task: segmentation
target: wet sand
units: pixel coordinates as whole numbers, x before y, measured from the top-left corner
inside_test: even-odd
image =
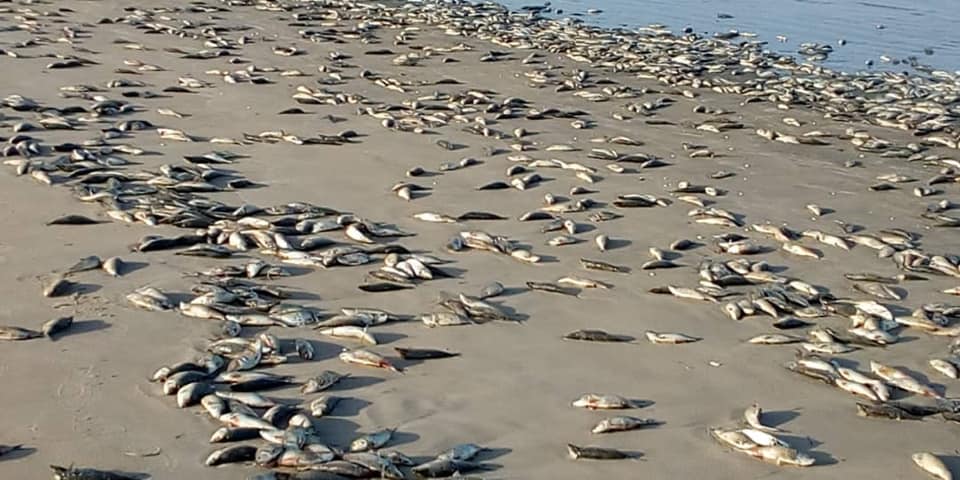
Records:
[[[474,293],[494,279],[516,291],[496,301],[524,316],[525,322],[428,329],[416,321],[373,328],[384,344],[373,349],[394,358],[393,346],[442,347],[462,353],[458,359],[401,363],[406,375],[342,364],[335,356],[351,342],[322,338],[309,329],[269,329],[281,338],[308,337],[318,346],[318,359],[269,369],[303,379],[328,369],[354,374],[336,393],[351,399],[315,427],[328,444],[344,446],[359,433],[394,426],[399,432],[389,446],[423,461],[456,443],[474,442],[492,449],[479,458],[497,467],[488,478],[763,478],[923,478],[909,460],[914,451],[944,452],[947,465],[960,472],[960,457],[952,456],[957,427],[940,421],[897,422],[857,418],[852,396],[788,373],[782,366],[794,357],[794,346],[754,346],[743,340],[772,330],[766,316],[732,322],[714,305],[647,293],[661,284],[696,286],[698,262],[719,256],[708,246],[681,253],[682,269],[639,271],[650,246],[665,248],[678,238],[700,238],[735,230],[693,223],[682,201],[663,208],[617,210],[624,218],[593,225],[579,212],[582,244],[548,247],[539,222],[517,222],[516,216],[539,207],[546,192],[562,196],[581,181],[561,169],[538,169],[546,181],[531,190],[475,191],[477,185],[504,178],[508,154],[488,155],[482,149],[511,143],[466,133],[455,120],[430,136],[384,129],[377,118],[356,115],[358,105],[298,105],[290,98],[299,84],[317,88],[330,51],[347,53],[344,82],[326,86],[333,91],[361,94],[373,103],[399,103],[425,94],[481,89],[499,98],[522,97],[539,108],[584,109],[594,128],[573,130],[568,119],[507,119],[490,126],[507,133],[520,126],[531,132],[532,157],[577,161],[601,169],[592,199],[608,202],[621,193],[648,193],[664,197],[680,181],[714,185],[728,192],[716,205],[743,215],[747,224],[767,222],[837,232],[834,219],[862,225],[869,231],[897,227],[921,233],[924,252],[947,252],[956,247],[954,231],[929,228],[919,214],[928,202],[956,197],[957,185],[944,185],[946,194],[920,200],[910,195],[911,184],[888,192],[867,192],[877,175],[894,172],[928,179],[937,168],[865,154],[862,168],[844,168],[844,162],[861,156],[848,142],[833,138],[829,146],[785,145],[754,135],[755,127],[800,133],[780,121],[787,114],[812,127],[839,134],[852,125],[901,144],[915,140],[905,132],[866,125],[835,123],[808,109],[779,110],[769,102],[741,105],[742,98],[701,89],[696,100],[672,94],[677,103],[655,114],[678,125],[647,125],[640,116],[621,122],[610,115],[623,111],[624,100],[593,103],[547,88],[533,88],[523,79],[525,51],[509,51],[479,39],[450,36],[426,25],[403,46],[391,46],[392,30],[376,31],[383,45],[307,43],[278,15],[238,6],[218,14],[220,24],[254,25],[255,41],[236,53],[251,63],[231,66],[226,59],[188,60],[162,51],[167,48],[199,49],[201,41],[141,33],[126,24],[89,26],[82,44],[99,64],[64,70],[44,70],[52,58],[4,58],[0,92],[23,95],[46,105],[90,104],[87,100],[58,98],[58,87],[127,78],[147,82],[146,88],[113,89],[102,94],[117,99],[121,90],[158,91],[189,75],[211,86],[155,99],[129,98],[144,111],[109,121],[133,117],[207,138],[280,130],[305,137],[353,129],[361,135],[354,143],[336,146],[279,144],[217,145],[166,141],[149,129],[119,140],[155,153],[127,158],[140,164],[127,169],[154,171],[185,156],[222,148],[249,156],[225,167],[266,187],[209,194],[226,203],[264,206],[299,201],[335,208],[416,233],[399,244],[449,259],[457,278],[428,281],[406,291],[372,294],[356,289],[371,266],[318,269],[272,282],[303,292],[293,301],[330,313],[347,306],[368,306],[409,314],[429,312],[440,292]],[[132,289],[149,284],[187,299],[192,280],[182,274],[237,261],[184,257],[169,252],[131,253],[128,246],[147,234],[177,235],[184,230],[114,222],[91,226],[44,226],[49,219],[71,212],[104,219],[99,206],[77,202],[63,186],[46,187],[5,167],[0,172],[1,323],[34,328],[59,314],[74,313],[78,324],[60,339],[0,343],[0,382],[3,386],[0,443],[25,443],[30,450],[0,459],[0,477],[47,478],[47,464],[70,464],[149,474],[156,478],[237,479],[256,472],[249,466],[204,467],[210,433],[219,426],[198,408],[180,409],[146,378],[159,366],[195,357],[212,335],[213,323],[168,312],[138,311],[123,299]],[[770,413],[766,420],[791,432],[786,438],[821,464],[807,469],[778,468],[726,450],[709,439],[708,427],[737,423],[744,408],[757,401]],[[893,264],[863,246],[844,251],[817,245],[826,257],[820,261],[800,259],[778,250],[758,257],[839,297],[861,297],[841,275],[848,272],[898,273]],[[869,359],[909,368],[955,395],[956,385],[928,369],[927,358],[944,353],[949,340],[907,330],[897,344],[841,356],[866,371]],[[655,429],[599,436],[588,431],[604,414],[571,408],[570,401],[589,391],[616,393],[653,404],[627,413],[666,422]],[[36,276],[65,268],[84,255],[120,256],[138,268],[118,279],[95,271],[76,276],[83,293],[77,298],[42,298]],[[612,147],[660,156],[670,165],[616,175],[585,155],[597,136],[625,135],[645,141],[644,147]],[[535,266],[483,252],[446,253],[446,240],[465,229],[487,230],[527,245],[544,260]],[[226,84],[206,69],[241,69],[249,65],[298,68],[311,76],[288,79],[271,72],[272,85]],[[577,298],[524,290],[526,281],[550,281],[576,273],[614,284],[611,290],[586,290]],[[416,45],[450,47],[463,42],[476,50],[431,56],[416,67],[394,67],[391,56],[364,55],[364,51],[386,47],[400,55]],[[575,462],[566,457],[566,442],[643,452],[643,461]],[[695,104],[730,110],[747,128],[716,134],[695,130]],[[958,282],[932,275],[929,281],[904,284],[910,296],[896,305],[908,309],[951,298],[938,292]],[[418,222],[411,215],[429,210],[454,215],[472,210],[496,211],[512,220],[453,225]],[[361,67],[410,82],[455,78],[463,84],[410,87],[402,94],[357,77]],[[122,15],[120,4],[68,0],[70,24]],[[637,337],[637,343],[608,345],[562,341],[563,333],[589,327]],[[408,203],[389,190],[417,165],[438,174],[412,180],[433,190]],[[645,330],[682,332],[704,338],[698,344],[653,346],[642,339]],[[90,139],[103,124],[76,130],[25,132],[50,143]],[[584,256],[634,268],[629,276],[583,271],[576,261]],[[165,71],[119,76],[125,58],[161,66]],[[709,145],[716,158],[688,159],[682,142]],[[438,165],[471,156],[483,164],[440,174]],[[67,44],[52,43],[20,50],[23,55],[70,51]],[[664,86],[614,73],[594,72],[637,88]],[[581,65],[553,53],[545,59],[566,73]],[[35,119],[36,114],[3,109],[4,124]],[[591,241],[599,232],[609,235],[615,246],[601,255]],[[268,392],[271,398],[304,401],[296,387]],[[835,211],[815,220],[803,206],[814,202]],[[30,37],[26,32],[3,32],[1,48]],[[270,49],[294,44],[305,54],[281,58]],[[125,50],[113,41],[120,38],[146,45],[147,51]],[[576,144],[577,152],[543,152],[544,145]],[[501,62],[478,61],[489,49],[508,53]],[[442,138],[468,147],[452,153],[433,142]],[[190,114],[181,120],[156,114],[157,107]],[[827,317],[818,323],[843,330],[849,321]],[[715,181],[708,175],[721,169],[736,175]],[[296,105],[309,115],[276,115]],[[652,94],[628,101],[647,101],[664,95]],[[202,20],[207,14],[174,15]],[[761,244],[778,244],[751,233]]]

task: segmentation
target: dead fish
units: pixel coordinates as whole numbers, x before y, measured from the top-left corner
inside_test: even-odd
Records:
[[[629,273],[629,268],[615,265],[605,262],[581,258],[580,263],[583,268],[590,270],[594,270],[618,273]]]
[[[690,336],[680,333],[660,333],[648,330],[645,333],[646,338],[652,343],[657,344],[680,344],[696,342],[702,340],[699,338]]]
[[[486,285],[481,289],[479,297],[481,300],[489,298],[498,296],[504,293],[505,289],[503,285],[499,282],[494,281]]]
[[[408,289],[413,288],[412,286],[397,284],[398,283],[382,282],[378,282],[374,283],[367,283],[358,286],[358,289],[367,292],[387,292]]]
[[[42,337],[44,335],[40,332],[20,327],[10,326],[0,326],[0,340],[15,341],[25,340]]]
[[[657,420],[646,418],[641,418],[629,416],[617,416],[602,420],[593,427],[591,432],[595,434],[600,434],[614,432],[628,431],[650,426],[655,426],[661,424]]]
[[[619,335],[614,335],[602,330],[581,329],[565,334],[563,338],[572,340],[576,340],[598,342],[631,342],[633,338]]]
[[[69,214],[54,219],[47,222],[46,225],[50,226],[53,225],[90,225],[104,223],[104,222],[81,215]]]
[[[251,445],[237,445],[216,450],[210,453],[205,460],[205,465],[211,467],[225,464],[246,462],[253,461],[258,448]]]
[[[109,258],[103,262],[102,269],[109,275],[114,277],[118,277],[123,274],[123,272],[125,265],[123,261],[118,257],[114,256]]]
[[[566,288],[547,282],[537,282],[527,281],[526,286],[532,290],[537,290],[546,292],[572,296],[578,296],[579,292],[572,289]]]
[[[82,468],[73,466],[65,467],[54,465],[50,465],[53,475],[54,480],[138,480],[142,477],[136,476],[132,476],[108,471],[89,468]]]
[[[73,316],[66,316],[50,320],[44,323],[41,328],[42,333],[48,338],[53,338],[53,336],[68,329],[73,323]]]
[[[86,271],[94,270],[100,268],[102,264],[101,259],[97,256],[90,256],[79,259],[79,261],[65,271],[64,270],[64,275],[69,275]]]
[[[329,389],[344,379],[349,377],[351,374],[341,374],[337,372],[329,370],[325,370],[320,375],[311,378],[301,386],[301,393],[306,394],[317,393]]]
[[[334,410],[336,406],[342,399],[341,397],[327,395],[323,395],[313,400],[308,406],[312,416],[320,418],[329,414]]]
[[[388,442],[392,437],[396,429],[383,429],[376,432],[364,435],[352,441],[349,447],[349,452],[363,452],[373,450],[377,450]]]
[[[590,410],[605,409],[627,409],[636,407],[636,403],[621,396],[612,394],[605,394],[587,393],[572,402],[572,407],[585,408]]]
[[[909,412],[894,405],[881,403],[877,404],[856,402],[856,406],[858,416],[880,418],[886,418],[896,420],[922,420],[922,416],[913,415]]]
[[[758,403],[754,403],[744,411],[744,418],[746,422],[751,428],[762,431],[772,433],[782,433],[783,430],[773,427],[766,426],[761,423],[762,410]]]
[[[393,347],[400,357],[406,360],[415,360],[434,359],[449,358],[458,356],[461,354],[454,352],[450,352],[442,350],[421,348]]]
[[[49,298],[62,296],[68,294],[76,284],[66,279],[62,276],[57,276],[46,279],[41,282],[43,295]]]
[[[440,478],[455,477],[458,473],[462,473],[477,470],[484,470],[489,468],[482,464],[459,460],[440,458],[431,461],[412,468],[411,471],[419,477],[426,478]]]
[[[916,466],[934,478],[941,480],[953,480],[953,475],[949,469],[940,458],[933,454],[928,452],[920,452],[912,454],[911,458]]]
[[[751,338],[747,341],[752,344],[771,345],[776,345],[789,344],[803,342],[805,339],[798,337],[789,335],[777,334],[763,334]]]
[[[633,457],[634,455],[620,450],[609,448],[586,446],[579,446],[572,444],[568,444],[567,447],[569,457],[574,460],[579,459],[607,460],[616,459],[624,459]]]
[[[0,458],[10,453],[12,453],[22,449],[24,444],[12,445],[6,445],[0,444]]]
[[[396,367],[382,356],[368,350],[359,349],[355,350],[345,351],[339,354],[340,361],[350,364],[354,364],[386,369],[398,373],[403,373],[402,370]]]

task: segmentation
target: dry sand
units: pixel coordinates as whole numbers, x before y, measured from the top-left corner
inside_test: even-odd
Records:
[[[278,116],[299,84],[315,86],[331,50],[353,55],[346,63],[413,82],[456,77],[463,85],[422,86],[400,94],[356,77],[360,68],[344,68],[345,82],[328,88],[394,104],[420,95],[477,88],[526,99],[538,106],[588,110],[594,129],[572,130],[568,120],[507,120],[491,126],[505,132],[524,126],[536,147],[564,142],[589,150],[591,137],[625,135],[645,140],[646,146],[621,149],[660,155],[670,166],[620,175],[603,171],[591,198],[607,202],[620,192],[664,195],[680,180],[717,185],[729,192],[717,205],[744,215],[747,223],[772,222],[836,232],[834,219],[876,228],[898,227],[922,233],[924,251],[942,252],[956,246],[954,231],[928,229],[918,216],[927,200],[911,197],[909,188],[879,193],[865,191],[876,175],[895,171],[927,179],[933,172],[919,165],[867,155],[864,168],[843,168],[843,162],[859,155],[847,141],[819,147],[771,143],[751,133],[759,126],[797,132],[779,121],[786,114],[768,103],[739,106],[739,98],[708,92],[694,100],[673,96],[679,102],[656,115],[686,126],[653,126],[610,118],[625,102],[590,103],[549,88],[531,88],[521,76],[523,52],[511,52],[502,62],[478,63],[478,56],[496,46],[427,29],[409,40],[410,45],[450,46],[463,42],[476,50],[452,55],[460,63],[440,63],[440,54],[417,67],[392,67],[391,56],[363,55],[373,47],[408,52],[389,43],[394,31],[378,31],[383,45],[307,43],[279,15],[238,7],[217,23],[254,26],[255,42],[238,53],[253,65],[300,69],[312,76],[286,79],[273,72],[271,85],[227,84],[204,70],[244,68],[221,60],[185,60],[163,48],[200,49],[200,41],[141,33],[127,25],[87,26],[81,43],[100,65],[47,71],[45,53],[70,52],[69,45],[55,42],[17,51],[37,58],[2,59],[1,93],[20,94],[48,105],[88,104],[84,100],[58,98],[57,87],[127,77],[146,82],[154,93],[188,75],[211,83],[211,87],[158,99],[130,99],[145,110],[129,116],[202,136],[240,137],[244,133],[279,130],[303,136],[353,129],[363,135],[353,145],[301,146],[284,143],[225,147],[250,156],[229,167],[267,187],[210,195],[227,203],[265,205],[301,201],[333,207],[418,233],[399,243],[453,260],[460,278],[430,281],[408,291],[370,295],[356,289],[369,267],[323,269],[274,282],[304,291],[295,301],[331,312],[345,306],[372,306],[402,313],[428,312],[440,291],[473,293],[494,279],[518,291],[500,301],[528,319],[523,323],[428,329],[415,322],[377,327],[386,354],[396,345],[444,348],[460,352],[461,358],[404,364],[406,375],[343,365],[335,357],[349,343],[320,338],[310,330],[270,329],[283,338],[304,337],[316,340],[319,360],[271,369],[305,378],[328,368],[353,374],[338,394],[352,398],[316,428],[332,445],[344,445],[358,433],[391,426],[400,429],[391,446],[422,460],[458,442],[475,442],[493,449],[480,458],[499,467],[489,478],[881,478],[920,478],[909,457],[921,449],[945,454],[949,467],[960,468],[954,449],[957,427],[940,421],[896,422],[858,418],[850,395],[792,375],[783,368],[795,348],[747,345],[745,339],[771,330],[767,316],[732,322],[714,305],[649,294],[646,289],[665,284],[695,286],[698,261],[716,254],[704,246],[677,259],[685,267],[648,273],[639,270],[651,245],[664,248],[677,238],[709,237],[729,229],[691,223],[681,202],[665,208],[623,210],[624,218],[594,225],[582,214],[570,215],[586,227],[580,244],[549,248],[537,222],[477,222],[464,225],[428,224],[412,219],[414,212],[435,211],[454,215],[481,209],[513,218],[540,205],[546,192],[562,195],[581,182],[564,170],[539,170],[548,181],[527,191],[476,192],[472,187],[505,177],[506,155],[486,156],[482,148],[508,143],[463,132],[457,123],[438,129],[439,135],[419,135],[383,129],[376,118],[356,115],[357,105],[302,105],[309,115]],[[0,173],[1,323],[35,328],[56,315],[73,312],[79,323],[58,341],[0,342],[0,443],[25,443],[30,449],[0,460],[0,478],[48,478],[47,464],[71,464],[146,473],[158,479],[237,479],[254,472],[250,466],[204,467],[208,436],[218,426],[197,408],[181,410],[146,378],[158,366],[192,358],[212,334],[212,323],[175,314],[138,311],[123,300],[131,289],[148,284],[185,296],[192,281],[181,274],[239,260],[198,259],[165,253],[130,253],[127,246],[146,234],[178,234],[179,229],[110,223],[92,226],[43,226],[61,214],[101,215],[99,207],[74,200],[68,188],[43,186],[4,167]],[[725,450],[709,439],[707,427],[735,423],[751,402],[759,402],[796,445],[823,465],[805,469],[777,468]],[[892,263],[861,246],[847,252],[823,246],[823,261],[803,260],[778,251],[761,256],[794,277],[827,287],[838,297],[856,296],[843,272],[897,273]],[[629,413],[666,422],[656,429],[593,437],[588,429],[605,414],[571,408],[570,401],[588,391],[617,393],[653,404]],[[900,343],[884,349],[870,348],[843,357],[857,364],[876,359],[923,373],[953,396],[956,387],[926,367],[926,359],[944,352],[948,340],[905,330]],[[122,257],[138,268],[117,280],[95,271],[77,277],[85,289],[79,300],[42,298],[36,277],[93,255]],[[481,252],[446,253],[442,246],[458,230],[483,229],[527,244],[545,259],[539,266]],[[145,170],[224,146],[166,141],[149,130],[122,140],[158,154],[130,158]],[[483,160],[481,165],[413,181],[434,187],[429,195],[405,203],[388,190],[413,165],[431,170],[467,155]],[[550,281],[574,273],[609,281],[614,289],[584,291],[579,299],[522,290],[525,281]],[[731,110],[748,128],[716,135],[691,129],[696,103]],[[575,462],[566,458],[566,442],[614,447],[643,453],[643,461]],[[122,14],[123,3],[66,1],[36,8],[70,7],[70,25]],[[957,284],[943,276],[908,284],[904,308],[950,299],[937,291]],[[608,345],[562,341],[561,335],[578,328],[594,328],[637,337],[640,343]],[[683,332],[704,338],[697,344],[658,347],[641,340],[647,329]],[[583,256],[635,268],[630,276],[582,271],[576,261]],[[91,138],[99,124],[80,131],[28,132],[48,143]],[[164,66],[165,70],[136,76],[114,74],[126,58]],[[848,125],[830,123],[814,112],[792,109],[788,115],[838,134]],[[586,158],[585,152],[530,152],[531,156],[561,158],[599,167],[605,162]],[[687,159],[681,142],[709,145],[720,156],[710,159]],[[616,247],[601,255],[589,240],[603,232],[615,240]],[[301,46],[307,54],[288,58],[272,54],[273,45]],[[814,202],[836,211],[815,221],[803,207]],[[0,49],[32,36],[26,32],[3,32]],[[448,153],[433,143],[441,137],[469,147]],[[910,141],[903,132],[866,127],[883,138]],[[126,50],[112,42],[121,38],[147,46],[147,51]],[[295,402],[303,399],[294,387],[269,394]],[[4,109],[5,125],[35,115]],[[552,54],[545,58],[568,72],[577,64]],[[162,106],[191,115],[181,120],[156,114]],[[717,182],[706,176],[721,168],[737,175]],[[847,320],[827,317],[820,324],[845,329]],[[611,75],[637,88],[655,83]],[[43,30],[55,38],[58,25],[49,17]],[[0,25],[15,23],[13,14],[3,13]],[[160,449],[159,456],[130,456]],[[331,124],[327,114],[345,119]]]

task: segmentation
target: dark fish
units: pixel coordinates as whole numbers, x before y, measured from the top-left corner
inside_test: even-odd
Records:
[[[257,451],[257,447],[250,445],[237,445],[216,450],[207,456],[205,463],[209,467],[231,463],[249,462],[253,460]]]
[[[422,464],[411,469],[414,474],[423,478],[439,478],[450,477],[459,472],[462,473],[474,470],[479,470],[489,468],[479,463],[438,458],[429,462]]]
[[[529,281],[525,283],[530,290],[535,290],[572,296],[578,296],[580,292],[579,289],[562,287],[553,283],[543,282],[535,282]]]
[[[573,340],[600,342],[629,342],[633,340],[632,338],[625,336],[611,334],[603,330],[581,329],[566,334],[563,338]]]
[[[19,327],[11,326],[4,326],[0,325],[0,340],[16,341],[33,339],[43,336],[41,332]]]
[[[681,265],[669,260],[650,260],[641,265],[641,269],[644,270],[663,269],[680,267]]]
[[[629,268],[615,265],[605,262],[581,258],[580,261],[581,265],[586,269],[604,271],[618,273],[629,273]]]
[[[182,235],[175,237],[147,237],[132,248],[136,251],[146,252],[173,249],[176,248],[187,247],[207,241],[205,237],[200,235]]]
[[[221,245],[203,244],[196,244],[186,249],[175,252],[175,255],[214,258],[227,258],[232,256],[233,252],[229,249]]]
[[[567,444],[568,452],[571,459],[592,459],[599,460],[622,459],[630,458],[634,455],[616,449],[585,446],[577,446],[573,444]]]
[[[777,320],[771,325],[774,327],[783,330],[801,328],[812,325],[812,323],[804,321],[794,317],[786,317]]]
[[[473,220],[505,220],[508,218],[497,214],[488,212],[475,211],[471,211],[463,214],[456,218],[458,221]]]
[[[222,443],[258,439],[260,438],[260,429],[252,428],[221,427],[213,433],[210,439],[210,443]]]
[[[19,450],[23,448],[23,444],[11,445],[4,445],[0,444],[0,458],[8,454]]]
[[[887,418],[897,420],[922,420],[921,416],[913,415],[906,411],[895,406],[886,404],[869,404],[857,402],[856,405],[858,415],[864,417],[870,417]]]
[[[278,388],[292,384],[294,381],[291,377],[281,376],[262,377],[242,382],[234,383],[229,386],[230,390],[238,392],[250,392]]]
[[[400,284],[384,282],[378,282],[376,283],[370,283],[359,285],[358,288],[363,291],[368,292],[387,292],[408,289],[413,288],[412,286],[400,285]]]
[[[512,187],[507,183],[502,181],[494,181],[489,183],[476,187],[476,190],[497,190],[508,189]]]
[[[45,225],[89,225],[103,223],[104,222],[81,215],[71,214],[59,217],[50,221]]]
[[[309,113],[300,108],[294,107],[279,111],[278,115],[302,114],[306,114]]]
[[[64,467],[53,465],[49,465],[53,472],[53,476],[54,480],[139,480],[140,476],[133,476],[90,468]]]
[[[459,353],[433,349],[396,347],[394,349],[403,359],[410,360],[437,359],[455,357],[460,355]]]

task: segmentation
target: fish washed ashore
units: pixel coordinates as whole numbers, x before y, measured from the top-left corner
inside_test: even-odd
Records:
[[[141,478],[278,479],[407,478],[670,478],[835,478],[849,476],[952,478],[959,405],[953,397],[958,373],[960,256],[956,255],[958,169],[957,80],[951,73],[921,67],[911,75],[885,72],[846,74],[763,50],[762,44],[731,36],[675,35],[655,25],[630,33],[511,12],[496,4],[230,1],[154,3],[141,7],[75,0],[52,5],[0,4],[0,48],[4,55],[0,194],[3,228],[0,294],[9,299],[0,318],[0,378],[5,386],[0,472],[4,477],[97,480]]]

